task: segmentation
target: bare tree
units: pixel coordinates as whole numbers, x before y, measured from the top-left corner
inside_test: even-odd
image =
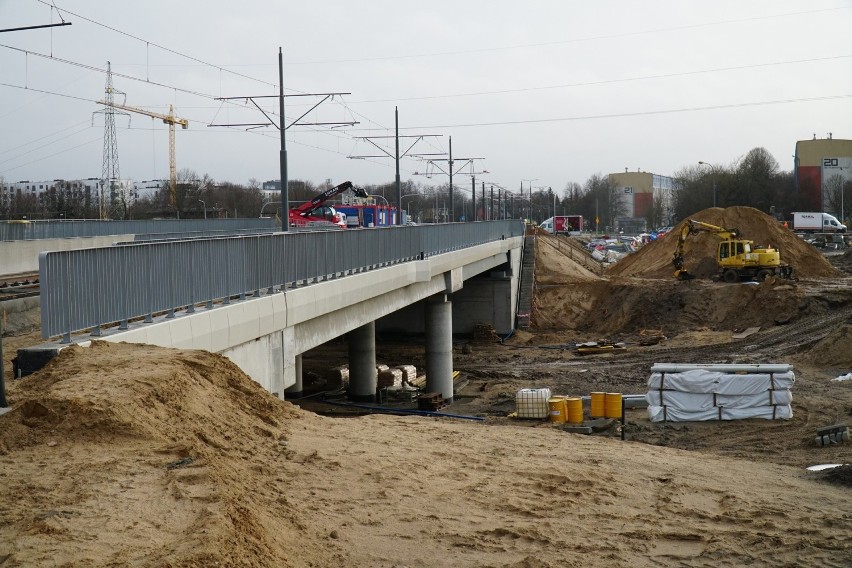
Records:
[[[824,208],[839,217],[845,216],[847,210],[850,206],[849,197],[852,196],[852,181],[847,181],[841,174],[834,174],[824,182]]]

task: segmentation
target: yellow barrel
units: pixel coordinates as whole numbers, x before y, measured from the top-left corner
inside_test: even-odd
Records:
[[[583,415],[582,398],[565,398],[566,410],[566,419],[568,423],[575,424],[583,424]]]
[[[551,422],[558,423],[565,423],[566,419],[566,413],[565,398],[561,397],[553,397],[548,399],[549,418]]]
[[[619,419],[622,415],[622,393],[605,393],[605,418],[614,418]]]
[[[590,418],[601,418],[606,416],[605,409],[605,392],[591,392],[591,401]]]

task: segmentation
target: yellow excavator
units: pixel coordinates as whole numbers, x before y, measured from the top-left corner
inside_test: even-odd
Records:
[[[680,280],[688,280],[696,277],[687,271],[684,265],[684,244],[688,236],[704,232],[711,233],[722,239],[718,246],[716,258],[718,266],[720,279],[728,283],[734,283],[743,280],[755,280],[762,281],[771,275],[789,280],[793,275],[793,267],[781,262],[780,251],[771,247],[755,247],[753,241],[742,239],[738,229],[729,229],[690,219],[681,228],[673,261],[675,268],[674,276]]]

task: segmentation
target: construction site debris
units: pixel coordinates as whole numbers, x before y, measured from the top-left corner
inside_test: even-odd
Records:
[[[498,341],[500,338],[493,325],[485,323],[475,323],[473,329],[473,342],[489,342]]]
[[[815,441],[817,446],[826,446],[848,441],[849,439],[849,427],[845,424],[837,424],[817,429]]]
[[[579,343],[576,344],[575,352],[579,355],[591,355],[626,351],[626,345],[622,342],[611,342],[607,340],[602,340],[600,341],[594,341]]]
[[[734,330],[734,333],[732,334],[732,338],[737,339],[743,339],[752,335],[760,331],[760,326],[752,326],[754,327],[749,327],[743,330]]]
[[[436,411],[448,405],[446,401],[445,401],[440,393],[432,392],[428,393],[423,393],[417,397],[417,406],[418,410],[431,411]]]

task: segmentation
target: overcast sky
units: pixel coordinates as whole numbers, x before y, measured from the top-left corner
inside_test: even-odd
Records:
[[[696,2],[667,0],[527,1],[235,1],[212,0],[178,1],[54,0],[58,13],[47,0],[0,0],[0,29],[67,21],[71,26],[0,34],[0,176],[7,181],[101,177],[104,121],[96,101],[104,97],[106,61],[112,62],[114,88],[126,93],[126,104],[165,114],[172,103],[178,116],[189,119],[189,129],[176,132],[177,166],[233,183],[278,179],[279,134],[275,128],[220,127],[209,124],[265,123],[265,115],[245,101],[220,102],[217,97],[278,94],[278,47],[283,47],[285,93],[343,93],[308,113],[301,122],[359,123],[351,126],[291,126],[287,131],[289,178],[362,184],[393,182],[395,165],[391,158],[349,159],[382,152],[360,137],[393,135],[394,107],[399,109],[400,136],[431,135],[423,139],[401,138],[401,152],[420,154],[448,152],[451,138],[458,187],[471,187],[465,159],[475,157],[476,178],[510,188],[549,187],[561,191],[568,182],[583,182],[591,175],[639,169],[665,175],[702,161],[728,166],[754,147],[763,146],[789,171],[796,141],[816,137],[852,138],[852,2],[840,0],[773,0]],[[115,117],[121,177],[139,180],[168,178],[168,136],[165,124],[139,114]],[[401,178],[427,184],[447,183],[447,176],[416,158],[402,159]],[[285,114],[288,125],[322,99],[315,97],[287,97]],[[277,121],[277,98],[257,101]],[[392,138],[373,139],[394,154]],[[445,169],[447,156],[433,156]]]

